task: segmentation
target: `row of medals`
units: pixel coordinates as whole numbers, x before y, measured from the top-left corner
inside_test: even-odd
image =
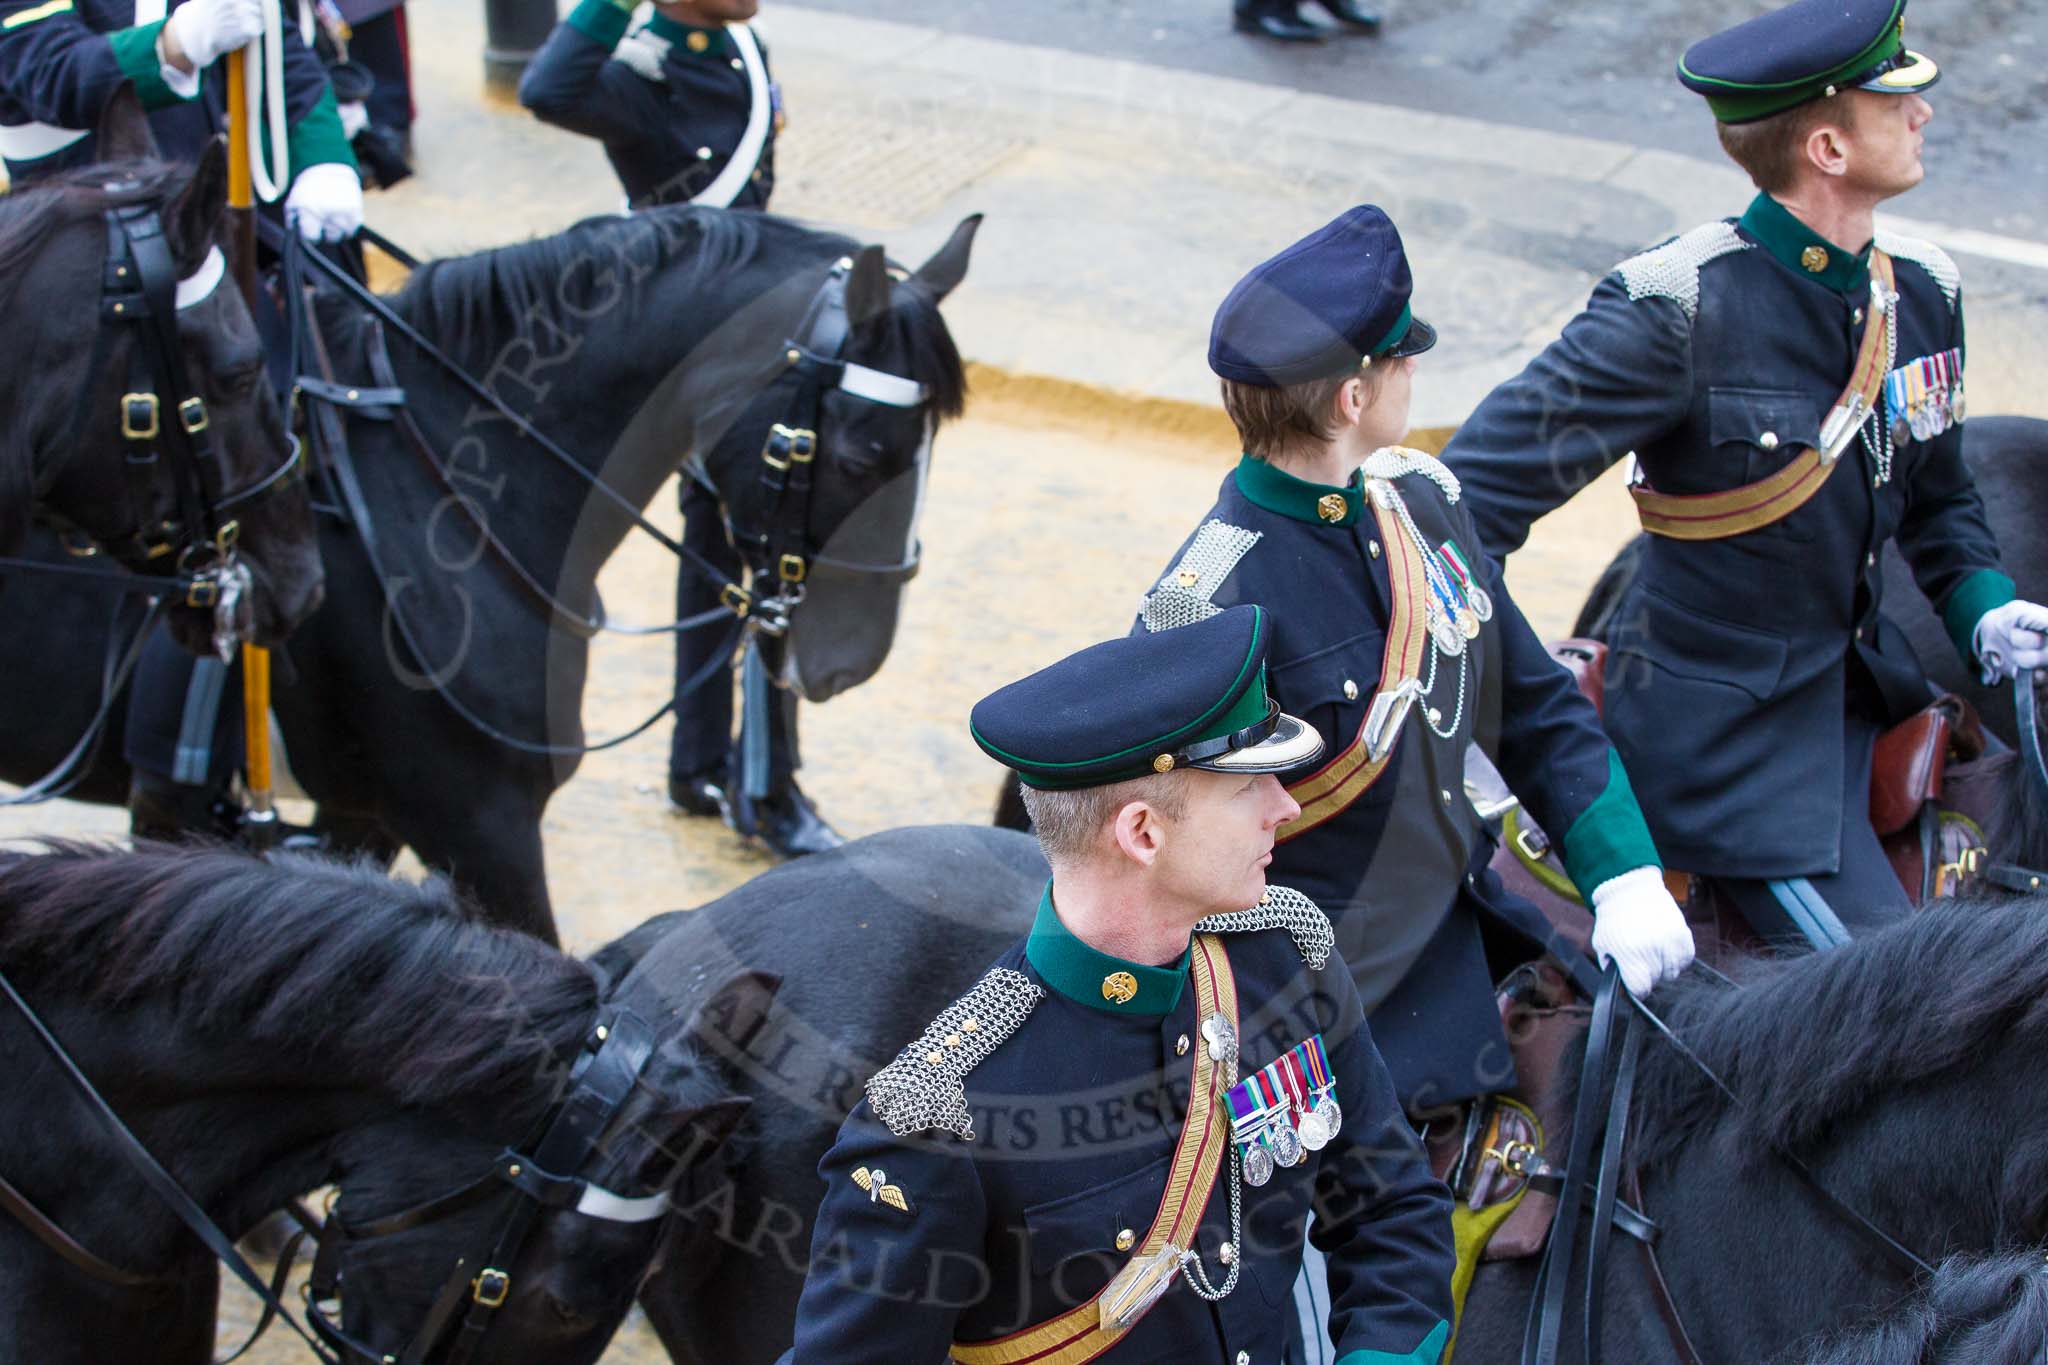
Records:
[[[1427,610],[1427,625],[1437,650],[1448,658],[1462,655],[1468,641],[1478,638],[1482,624],[1492,619],[1493,609],[1490,594],[1477,583],[1467,581],[1442,558],[1429,554],[1426,546],[1418,546],[1424,555],[1431,592]]]
[[[1886,396],[1892,419],[1892,438],[1895,444],[1904,444],[1908,434],[1924,442],[1966,419],[1966,402],[1961,383],[1960,366],[1953,351],[1924,357],[1892,372],[1886,379]]]
[[[1297,1101],[1284,1084],[1273,1086],[1280,1097],[1277,1103],[1260,1107],[1232,1121],[1232,1135],[1240,1150],[1244,1181],[1255,1188],[1267,1184],[1277,1169],[1301,1165],[1308,1152],[1321,1150],[1341,1132],[1343,1116],[1331,1084],[1307,1091],[1305,1104]],[[1242,1083],[1253,1094],[1258,1094],[1257,1077]],[[1266,1069],[1277,1073],[1278,1061]]]

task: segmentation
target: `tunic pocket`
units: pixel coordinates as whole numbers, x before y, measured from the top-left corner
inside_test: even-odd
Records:
[[[1126,1262],[1157,1217],[1171,1159],[1170,1153],[1105,1183],[1024,1209],[1022,1217],[1029,1239],[1032,1277],[1047,1284],[1060,1311],[1086,1300],[1101,1290]],[[1126,1232],[1132,1245],[1118,1246]]]
[[[1708,432],[1718,462],[1737,477],[1731,486],[1755,483],[1779,472],[1794,456],[1819,443],[1820,416],[1813,397],[1795,390],[1714,386],[1708,393]],[[1797,541],[1811,541],[1814,533],[1799,510],[1748,535],[1766,534]]]
[[[1779,633],[1710,616],[1645,587],[1625,600],[1612,625],[1610,644],[1614,655],[1640,658],[1677,677],[1726,685],[1742,690],[1758,701],[1770,700],[1779,685],[1789,655],[1788,639]],[[1635,670],[1611,662],[1606,676],[1610,707],[1617,692],[1631,686],[1649,686],[1651,680],[1629,677]]]

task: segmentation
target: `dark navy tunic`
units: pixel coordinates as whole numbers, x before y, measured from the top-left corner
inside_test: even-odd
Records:
[[[1545,829],[1563,832],[1560,849],[1570,876],[1586,893],[1617,874],[1658,861],[1620,763],[1569,674],[1548,654],[1514,604],[1463,510],[1427,477],[1411,474],[1393,482],[1433,554],[1447,540],[1461,549],[1493,601],[1492,618],[1466,647],[1462,700],[1457,659],[1439,657],[1434,687],[1408,714],[1385,768],[1369,787],[1312,798],[1323,772],[1289,784],[1304,806],[1303,833],[1281,828],[1270,875],[1303,891],[1328,911],[1402,1100],[1415,1113],[1507,1087],[1516,1078],[1493,998],[1494,978],[1483,950],[1479,915],[1485,911],[1546,946],[1552,933],[1538,910],[1506,891],[1485,867],[1494,845],[1462,789],[1466,747],[1478,741]],[[1216,503],[1158,580],[1135,629],[1167,628],[1208,611],[1248,601],[1266,606],[1276,625],[1267,686],[1282,709],[1314,725],[1325,740],[1326,771],[1347,763],[1380,685],[1391,596],[1389,560],[1361,473],[1344,489],[1310,484],[1248,455],[1223,483]],[[1343,509],[1334,521],[1318,509],[1334,495]],[[1217,545],[1243,548],[1217,560]]]
[[[199,73],[200,87],[193,99],[181,98],[164,82],[155,49],[164,18],[138,24],[135,0],[0,0],[0,150],[14,185],[98,160],[94,131],[106,106],[123,82],[133,82],[163,154],[174,159],[192,159],[211,137],[225,129],[225,60]],[[284,44],[288,145],[293,173],[317,163],[355,164],[322,63],[312,49],[293,39]],[[296,25],[288,21],[284,32],[295,39]],[[183,1],[171,0],[164,14]]]
[[[614,55],[626,33],[631,11],[605,0],[582,0],[568,18],[555,29],[520,81],[520,101],[546,122],[600,140],[633,208],[690,201],[717,177],[740,144],[752,107],[750,79],[730,33],[721,28],[702,29],[677,23],[659,14],[626,41],[635,45],[631,63]],[[731,207],[764,209],[774,184],[773,145],[778,108],[759,158]]]
[[[1659,849],[1675,868],[1727,878],[1780,878],[1835,872],[1841,863],[1842,808],[1845,716],[1892,724],[1926,705],[1930,689],[1905,637],[1881,611],[1880,550],[1893,537],[1967,660],[1976,619],[2014,595],[1960,452],[1960,423],[1891,442],[1872,420],[1813,498],[1778,523],[1716,541],[1680,541],[1653,535],[1614,620],[1604,722],[1634,778]],[[1559,339],[1483,403],[1445,450],[1488,552],[1502,558],[1521,545],[1531,524],[1631,450],[1654,489],[1680,495],[1725,490],[1766,478],[1820,436],[1821,423],[1846,384],[1873,307],[1866,256],[1826,243],[1766,195],[1737,220],[1710,223],[1624,263],[1602,281]],[[1880,233],[1876,243],[1895,259],[1898,329],[1891,365],[1916,377],[1962,351],[1960,279],[1950,258],[1929,243]]]
[[[941,1130],[898,1139],[863,1100],[819,1166],[825,1185],[791,1358],[800,1365],[895,1365],[946,1360],[949,1343],[988,1341],[1049,1320],[1097,1294],[1128,1258],[1118,1242],[1142,1241],[1160,1207],[1166,1173],[1185,1116],[1198,1024],[1186,957],[1168,969],[1133,964],[1099,953],[1064,930],[1047,891],[1031,936],[996,961],[1045,990],[1021,1026],[965,1077],[972,1140]],[[1345,967],[1333,954],[1322,971],[1310,970],[1286,930],[1266,929],[1225,938],[1238,996],[1242,1078],[1317,1032],[1323,1035],[1345,1120],[1337,1140],[1259,1188],[1242,1187],[1242,1276],[1230,1294],[1212,1304],[1179,1282],[1101,1359],[1123,1365],[1221,1365],[1280,1362],[1311,1197],[1317,1201],[1312,1241],[1329,1256],[1330,1331],[1342,1365],[1435,1365],[1450,1332],[1452,1252],[1449,1194],[1433,1177],[1402,1114]],[[1197,1242],[1213,1285],[1224,1283],[1219,1248],[1231,1237],[1227,1163],[1209,1195]],[[908,1213],[875,1199],[852,1178],[856,1170],[881,1173],[908,1198]],[[1103,978],[1129,971],[1138,988],[1127,1004],[1104,999]]]

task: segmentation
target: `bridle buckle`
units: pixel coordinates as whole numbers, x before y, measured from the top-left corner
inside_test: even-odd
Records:
[[[486,1267],[472,1281],[472,1294],[474,1302],[481,1306],[494,1309],[503,1305],[509,1295],[511,1280],[509,1273],[498,1269]]]
[[[790,584],[799,584],[805,581],[807,574],[807,563],[801,556],[794,554],[783,554],[778,565],[778,577],[782,582]]]
[[[133,441],[146,441],[155,439],[160,434],[160,401],[155,393],[130,392],[123,395],[121,402],[121,431],[124,438]]]
[[[722,605],[733,612],[737,617],[746,618],[752,606],[752,597],[746,590],[733,583],[728,582],[720,587],[719,598]]]
[[[220,586],[218,580],[210,577],[203,577],[194,580],[188,590],[186,598],[186,606],[199,609],[211,609],[219,602]]]
[[[209,422],[209,416],[203,399],[194,395],[182,401],[178,407],[181,424],[187,433],[195,435],[207,429]]]
[[[811,429],[791,427],[781,423],[774,423],[762,449],[762,458],[770,467],[785,472],[792,463],[811,463],[816,453],[817,433]]]

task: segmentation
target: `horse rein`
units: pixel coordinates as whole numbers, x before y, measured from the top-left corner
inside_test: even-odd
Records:
[[[1586,1262],[1583,1323],[1585,1365],[1600,1365],[1608,1227],[1620,1227],[1638,1241],[1644,1257],[1646,1279],[1676,1355],[1686,1365],[1703,1365],[1703,1358],[1691,1340],[1656,1254],[1657,1224],[1648,1216],[1638,1169],[1622,1162],[1642,1033],[1638,1018],[1663,1038],[1734,1106],[1741,1102],[1731,1087],[1620,981],[1617,967],[1607,966],[1594,997],[1574,1114],[1567,1168],[1562,1174],[1544,1164],[1527,1173],[1532,1183],[1556,1181],[1560,1208],[1539,1268],[1524,1335],[1522,1365],[1555,1365],[1580,1212],[1589,1199],[1592,1205]],[[1909,1280],[1934,1274],[1930,1264],[1825,1187],[1804,1160],[1780,1147],[1771,1151],[1831,1213]],[[1603,1130],[1597,1170],[1591,1172],[1595,1129]],[[1610,1063],[1617,1029],[1621,1035],[1619,1055]],[[1726,977],[1701,963],[1701,967],[1731,985]],[[1618,1197],[1625,1184],[1629,1201]]]
[[[569,1092],[544,1120],[537,1140],[503,1151],[487,1173],[457,1189],[395,1213],[352,1224],[331,1213],[314,1233],[318,1248],[307,1293],[307,1322],[343,1365],[422,1365],[444,1340],[450,1341],[444,1365],[468,1365],[512,1290],[511,1268],[541,1209],[572,1209],[583,1215],[621,1223],[649,1222],[665,1217],[671,1204],[667,1192],[636,1198],[621,1196],[574,1175],[594,1153],[656,1051],[653,1029],[629,1010],[614,1010],[590,1032],[572,1072]],[[481,1254],[458,1256],[435,1296],[426,1318],[400,1356],[379,1352],[347,1334],[324,1304],[341,1300],[341,1257],[348,1244],[408,1231],[456,1214],[507,1192],[508,1188],[522,1196],[498,1222]]]
[[[571,1208],[586,1216],[630,1224],[664,1218],[671,1204],[667,1192],[636,1198],[623,1197],[582,1178],[551,1174],[555,1170],[577,1171],[594,1154],[656,1051],[653,1030],[630,1010],[608,1011],[588,1036],[571,1071],[569,1090],[542,1122],[538,1141],[502,1153],[488,1173],[459,1189],[402,1212],[351,1226],[332,1216],[313,1231],[319,1248],[308,1293],[307,1320],[312,1336],[291,1316],[281,1296],[299,1238],[290,1240],[269,1283],[250,1266],[227,1236],[127,1126],[4,972],[0,974],[0,994],[20,1015],[124,1157],[171,1212],[266,1306],[250,1338],[221,1365],[247,1352],[274,1318],[282,1317],[325,1365],[422,1365],[454,1322],[467,1288],[469,1305],[445,1365],[466,1365],[512,1288],[511,1267],[541,1208]],[[524,1196],[500,1222],[483,1257],[459,1257],[423,1325],[403,1355],[394,1358],[350,1336],[319,1305],[340,1298],[340,1256],[346,1243],[409,1230],[481,1203],[508,1187]],[[51,1251],[89,1276],[120,1289],[164,1283],[167,1277],[124,1270],[88,1250],[9,1182],[0,1176],[0,1210],[10,1214]]]

